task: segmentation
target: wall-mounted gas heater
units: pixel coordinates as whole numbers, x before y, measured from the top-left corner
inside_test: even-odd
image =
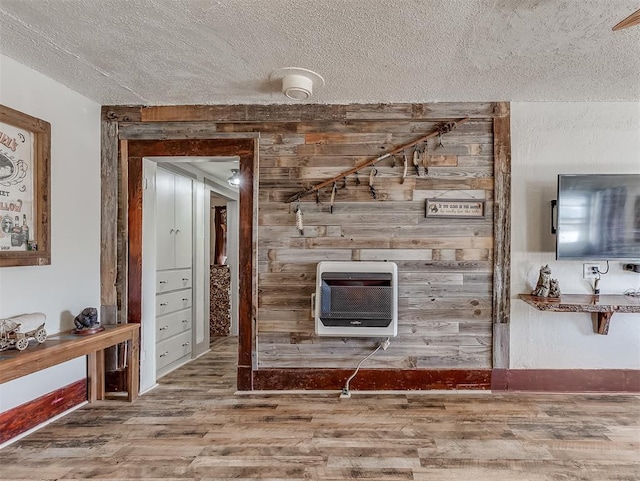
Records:
[[[355,261],[351,262],[327,261],[318,263],[315,299],[312,300],[316,334],[322,336],[355,337],[389,337],[397,335],[397,265],[392,262]]]

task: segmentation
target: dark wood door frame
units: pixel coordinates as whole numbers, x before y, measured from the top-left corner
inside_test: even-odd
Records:
[[[240,171],[243,181],[239,189],[239,308],[238,389],[252,390],[252,357],[254,312],[255,274],[254,214],[256,199],[254,195],[257,174],[258,134],[253,133],[223,134],[209,133],[206,138],[193,139],[185,138],[167,139],[151,131],[144,139],[138,133],[134,139],[129,139],[127,126],[119,129],[103,123],[102,194],[102,255],[101,259],[102,293],[101,310],[105,324],[142,322],[142,234],[143,158],[155,156],[240,156]],[[104,243],[108,233],[113,243]],[[111,148],[105,149],[105,144],[110,144]],[[112,165],[115,159],[117,168]]]

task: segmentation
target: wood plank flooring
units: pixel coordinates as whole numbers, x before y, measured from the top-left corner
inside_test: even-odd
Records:
[[[233,337],[214,340],[211,352],[159,380],[161,385],[132,404],[108,401],[88,405],[9,446],[0,451],[0,480],[75,479],[216,480],[220,479],[325,480],[360,479],[374,480],[523,481],[636,481],[640,479],[640,395],[582,395],[455,393],[366,394],[354,392],[350,400],[340,400],[336,393],[234,394],[237,344]]]

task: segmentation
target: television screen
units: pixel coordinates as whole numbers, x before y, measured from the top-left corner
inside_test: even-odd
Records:
[[[570,175],[560,174],[558,178],[557,223],[556,254],[557,259],[586,259],[599,260],[622,259],[640,259],[640,174],[600,174]]]

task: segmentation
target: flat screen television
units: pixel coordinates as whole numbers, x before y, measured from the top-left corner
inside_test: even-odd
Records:
[[[635,260],[640,259],[640,174],[582,174],[578,175],[560,174],[558,178],[556,256],[557,260],[612,260],[616,259]]]

